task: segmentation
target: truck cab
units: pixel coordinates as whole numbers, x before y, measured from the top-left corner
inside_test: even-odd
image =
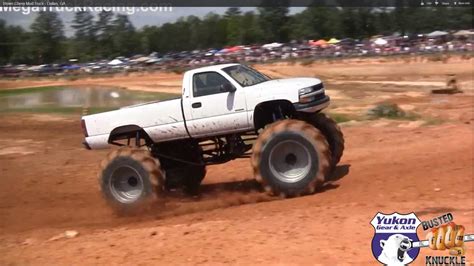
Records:
[[[268,116],[277,116],[288,115],[284,112],[316,112],[323,109],[329,105],[329,97],[325,95],[323,85],[319,79],[311,78],[298,78],[273,80],[267,76],[247,66],[238,64],[225,64],[196,69],[186,72],[183,79],[183,111],[189,133],[193,137],[201,137],[213,133],[224,134],[239,131],[245,131],[262,128],[267,120],[277,118]],[[278,114],[270,114],[269,109],[281,112]]]

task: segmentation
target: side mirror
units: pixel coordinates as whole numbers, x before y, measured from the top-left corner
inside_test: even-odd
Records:
[[[236,89],[233,85],[229,83],[224,83],[226,84],[222,84],[220,89],[221,89],[222,92],[231,92],[231,93],[236,91]]]

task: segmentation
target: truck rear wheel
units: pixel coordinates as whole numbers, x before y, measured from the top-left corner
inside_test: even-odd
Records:
[[[115,150],[108,154],[107,158],[102,161],[99,177],[100,188],[103,195],[108,204],[116,211],[120,214],[132,214],[150,206],[156,202],[162,191],[164,176],[158,160],[152,157],[148,151],[139,149],[126,147]]]
[[[329,171],[331,157],[328,144],[323,134],[311,125],[303,121],[287,119],[273,123],[264,130],[259,136],[253,147],[251,162],[255,178],[261,183],[266,191],[272,194],[287,197],[303,195],[312,193],[325,182],[325,177]]]
[[[334,168],[339,162],[343,154],[344,148],[344,137],[341,129],[333,119],[323,113],[318,113],[311,116],[306,121],[311,124],[321,131],[327,139],[331,153],[331,167]]]

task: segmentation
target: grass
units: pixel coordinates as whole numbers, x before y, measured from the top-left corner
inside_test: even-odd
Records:
[[[47,107],[22,108],[4,109],[0,109],[0,114],[15,113],[36,113],[43,114],[41,113],[60,114],[78,114],[82,115],[84,108],[80,107],[66,107],[52,106]],[[119,108],[105,107],[91,107],[87,109],[87,114],[93,114],[110,111],[118,109]]]
[[[301,61],[301,66],[309,66],[313,64],[315,60],[314,58],[307,58],[302,60]]]
[[[415,121],[422,120],[424,121],[423,126],[435,126],[443,124],[445,120],[439,118],[429,117],[423,117],[418,114],[412,112],[408,112],[404,111],[398,107],[394,107],[393,104],[387,103],[382,103],[371,110],[377,109],[379,111],[375,114],[368,114],[363,116],[359,116],[347,114],[335,113],[328,113],[328,115],[338,123],[342,123],[350,121],[366,121],[375,120],[381,118],[396,120],[409,121]],[[386,109],[391,110],[387,114],[380,110]]]
[[[346,114],[336,113],[329,113],[329,115],[332,119],[338,123],[342,123],[354,120],[359,120],[351,116]]]
[[[375,107],[368,111],[367,115],[372,119],[384,118],[388,119],[401,120],[417,120],[420,118],[419,115],[415,114],[416,113],[407,112],[400,108],[397,104],[388,102],[384,102],[386,103],[381,103],[379,104]]]
[[[115,110],[119,109],[118,108],[108,107],[89,107],[91,108],[87,108],[87,114],[93,114],[105,112]],[[82,108],[81,109],[82,111]]]
[[[54,106],[50,107],[45,107],[23,108],[18,108],[4,109],[0,109],[0,113],[47,113],[68,114],[78,114],[82,113],[82,108],[78,107],[59,107]]]
[[[0,90],[0,97],[4,97],[16,95],[32,93],[39,92],[51,91],[63,89],[65,87],[59,86],[45,86],[41,87],[31,87],[15,89],[4,89]]]
[[[173,93],[155,92],[147,92],[137,91],[133,91],[133,93],[136,98],[136,99],[143,100],[151,101],[156,100],[167,100],[179,98],[182,95]]]
[[[439,125],[445,122],[444,120],[437,118],[429,118],[425,119],[425,121],[424,126],[434,126]]]

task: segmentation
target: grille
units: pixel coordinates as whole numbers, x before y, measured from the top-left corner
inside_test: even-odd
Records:
[[[324,87],[323,84],[324,83],[320,83],[318,84],[313,86],[314,91],[316,91],[322,89]]]
[[[323,93],[321,93],[314,96],[314,101],[315,101],[325,98],[325,94]]]
[[[325,94],[322,90],[321,93],[316,94],[313,99],[313,101],[315,101],[325,98]],[[318,84],[313,86],[314,91],[317,91],[323,89],[324,87],[322,83]]]

